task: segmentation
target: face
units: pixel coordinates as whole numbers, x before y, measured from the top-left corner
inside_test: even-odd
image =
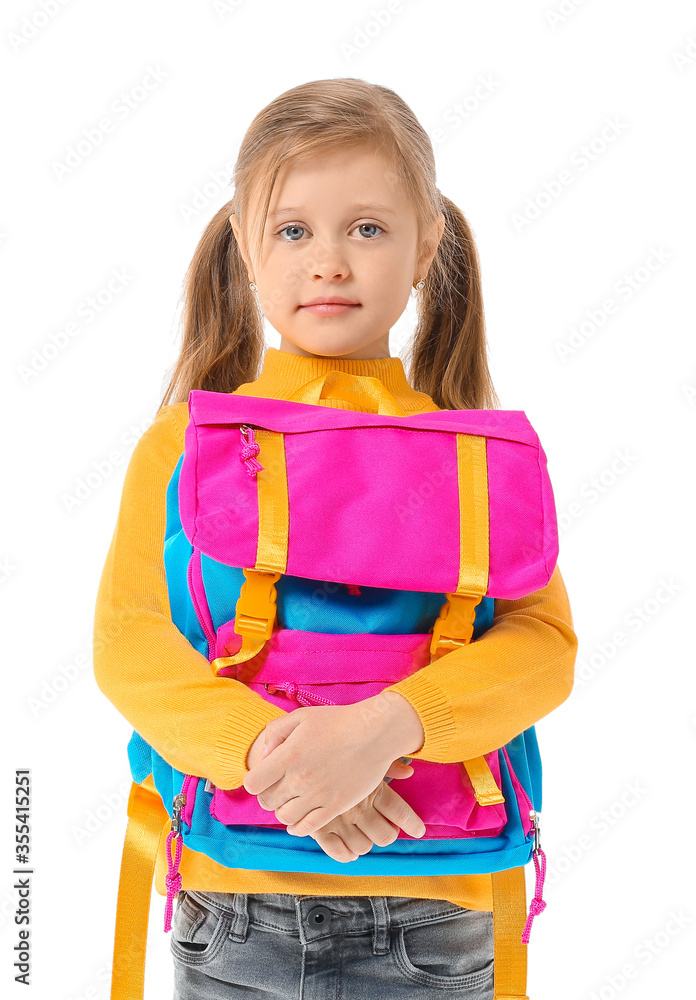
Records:
[[[255,281],[262,312],[281,337],[280,349],[300,355],[358,359],[389,356],[389,330],[405,309],[414,282],[426,275],[445,223],[441,214],[418,244],[416,211],[395,177],[391,163],[379,153],[368,149],[348,149],[329,153],[282,169],[274,185],[263,239],[261,260],[251,260],[244,233],[238,230],[235,216],[229,217],[249,271],[249,279]],[[339,297],[349,305],[308,305],[314,301]],[[260,204],[250,205],[251,225],[257,221]]]

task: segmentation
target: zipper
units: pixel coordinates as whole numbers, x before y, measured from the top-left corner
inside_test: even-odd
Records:
[[[209,629],[202,613],[195,594],[192,591],[191,595],[198,619],[207,641],[209,649],[209,654],[208,658],[211,659],[211,653],[216,649],[216,640],[214,635]]]
[[[528,914],[521,940],[522,944],[528,944],[534,917],[540,914],[546,907],[547,903],[543,899],[543,888],[546,871],[546,858],[540,844],[540,813],[532,809],[529,814],[533,827],[534,840],[533,857],[536,874],[535,893],[529,905]]]
[[[259,445],[254,438],[254,425],[242,424],[240,427],[240,452],[239,457],[247,472],[251,477],[255,477],[260,470],[261,472],[264,468],[257,459],[260,449]]]
[[[194,551],[191,556],[188,572],[189,576],[188,583],[189,594],[200,625],[208,644],[208,660],[212,661],[216,647],[216,636],[209,628],[203,614],[191,579],[192,571],[192,560],[195,558],[202,559],[202,552],[197,557]],[[202,586],[204,587],[202,580],[202,565],[200,569]]]
[[[182,792],[176,795],[173,800],[173,814],[170,828],[176,836],[180,835],[181,827],[181,813],[186,803],[186,794]],[[187,785],[190,781],[190,776],[187,776],[187,781],[183,784]]]
[[[165,880],[167,888],[164,928],[165,932],[170,932],[174,897],[178,895],[182,888],[182,877],[179,871],[183,842],[183,837],[181,829],[181,813],[186,803],[189,786],[194,777],[188,774],[184,776],[181,792],[174,796],[170,830],[166,839],[166,847],[168,870]],[[171,841],[176,840],[175,855],[173,861],[171,855]]]

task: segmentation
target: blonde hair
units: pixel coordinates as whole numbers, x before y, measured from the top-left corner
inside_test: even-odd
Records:
[[[187,400],[190,389],[230,392],[258,377],[265,350],[263,316],[256,295],[250,290],[247,269],[228,217],[234,213],[246,241],[259,254],[274,182],[282,166],[331,150],[360,147],[378,150],[391,158],[396,180],[402,184],[416,209],[419,235],[442,212],[446,223],[437,251],[418,297],[418,321],[406,358],[409,380],[414,390],[426,393],[443,409],[496,408],[500,405],[489,374],[478,255],[469,226],[460,209],[436,188],[434,156],[430,140],[408,105],[392,89],[355,78],[337,78],[306,82],[281,94],[256,115],[244,136],[233,174],[234,196],[211,219],[201,237],[184,280],[181,351],[169,377],[160,406]],[[249,206],[259,199],[262,207],[254,240],[245,223]]]

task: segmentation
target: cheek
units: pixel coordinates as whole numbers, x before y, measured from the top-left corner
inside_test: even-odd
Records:
[[[357,269],[359,285],[376,298],[383,297],[388,290],[390,297],[400,299],[408,296],[411,285],[413,270],[409,262],[399,255],[395,258],[394,254],[384,255],[375,253]]]
[[[387,274],[371,276],[364,298],[371,306],[371,312],[382,320],[393,323],[401,316],[408,303],[411,283],[403,274],[396,274],[392,271]]]
[[[292,270],[278,267],[266,267],[257,279],[259,299],[262,309],[269,319],[274,315],[282,315],[294,310],[299,300],[299,280]]]

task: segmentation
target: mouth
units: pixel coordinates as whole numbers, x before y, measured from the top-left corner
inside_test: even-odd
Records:
[[[330,297],[319,297],[299,306],[300,309],[319,315],[335,315],[347,312],[354,308],[359,307],[360,303],[338,296],[332,296]]]

